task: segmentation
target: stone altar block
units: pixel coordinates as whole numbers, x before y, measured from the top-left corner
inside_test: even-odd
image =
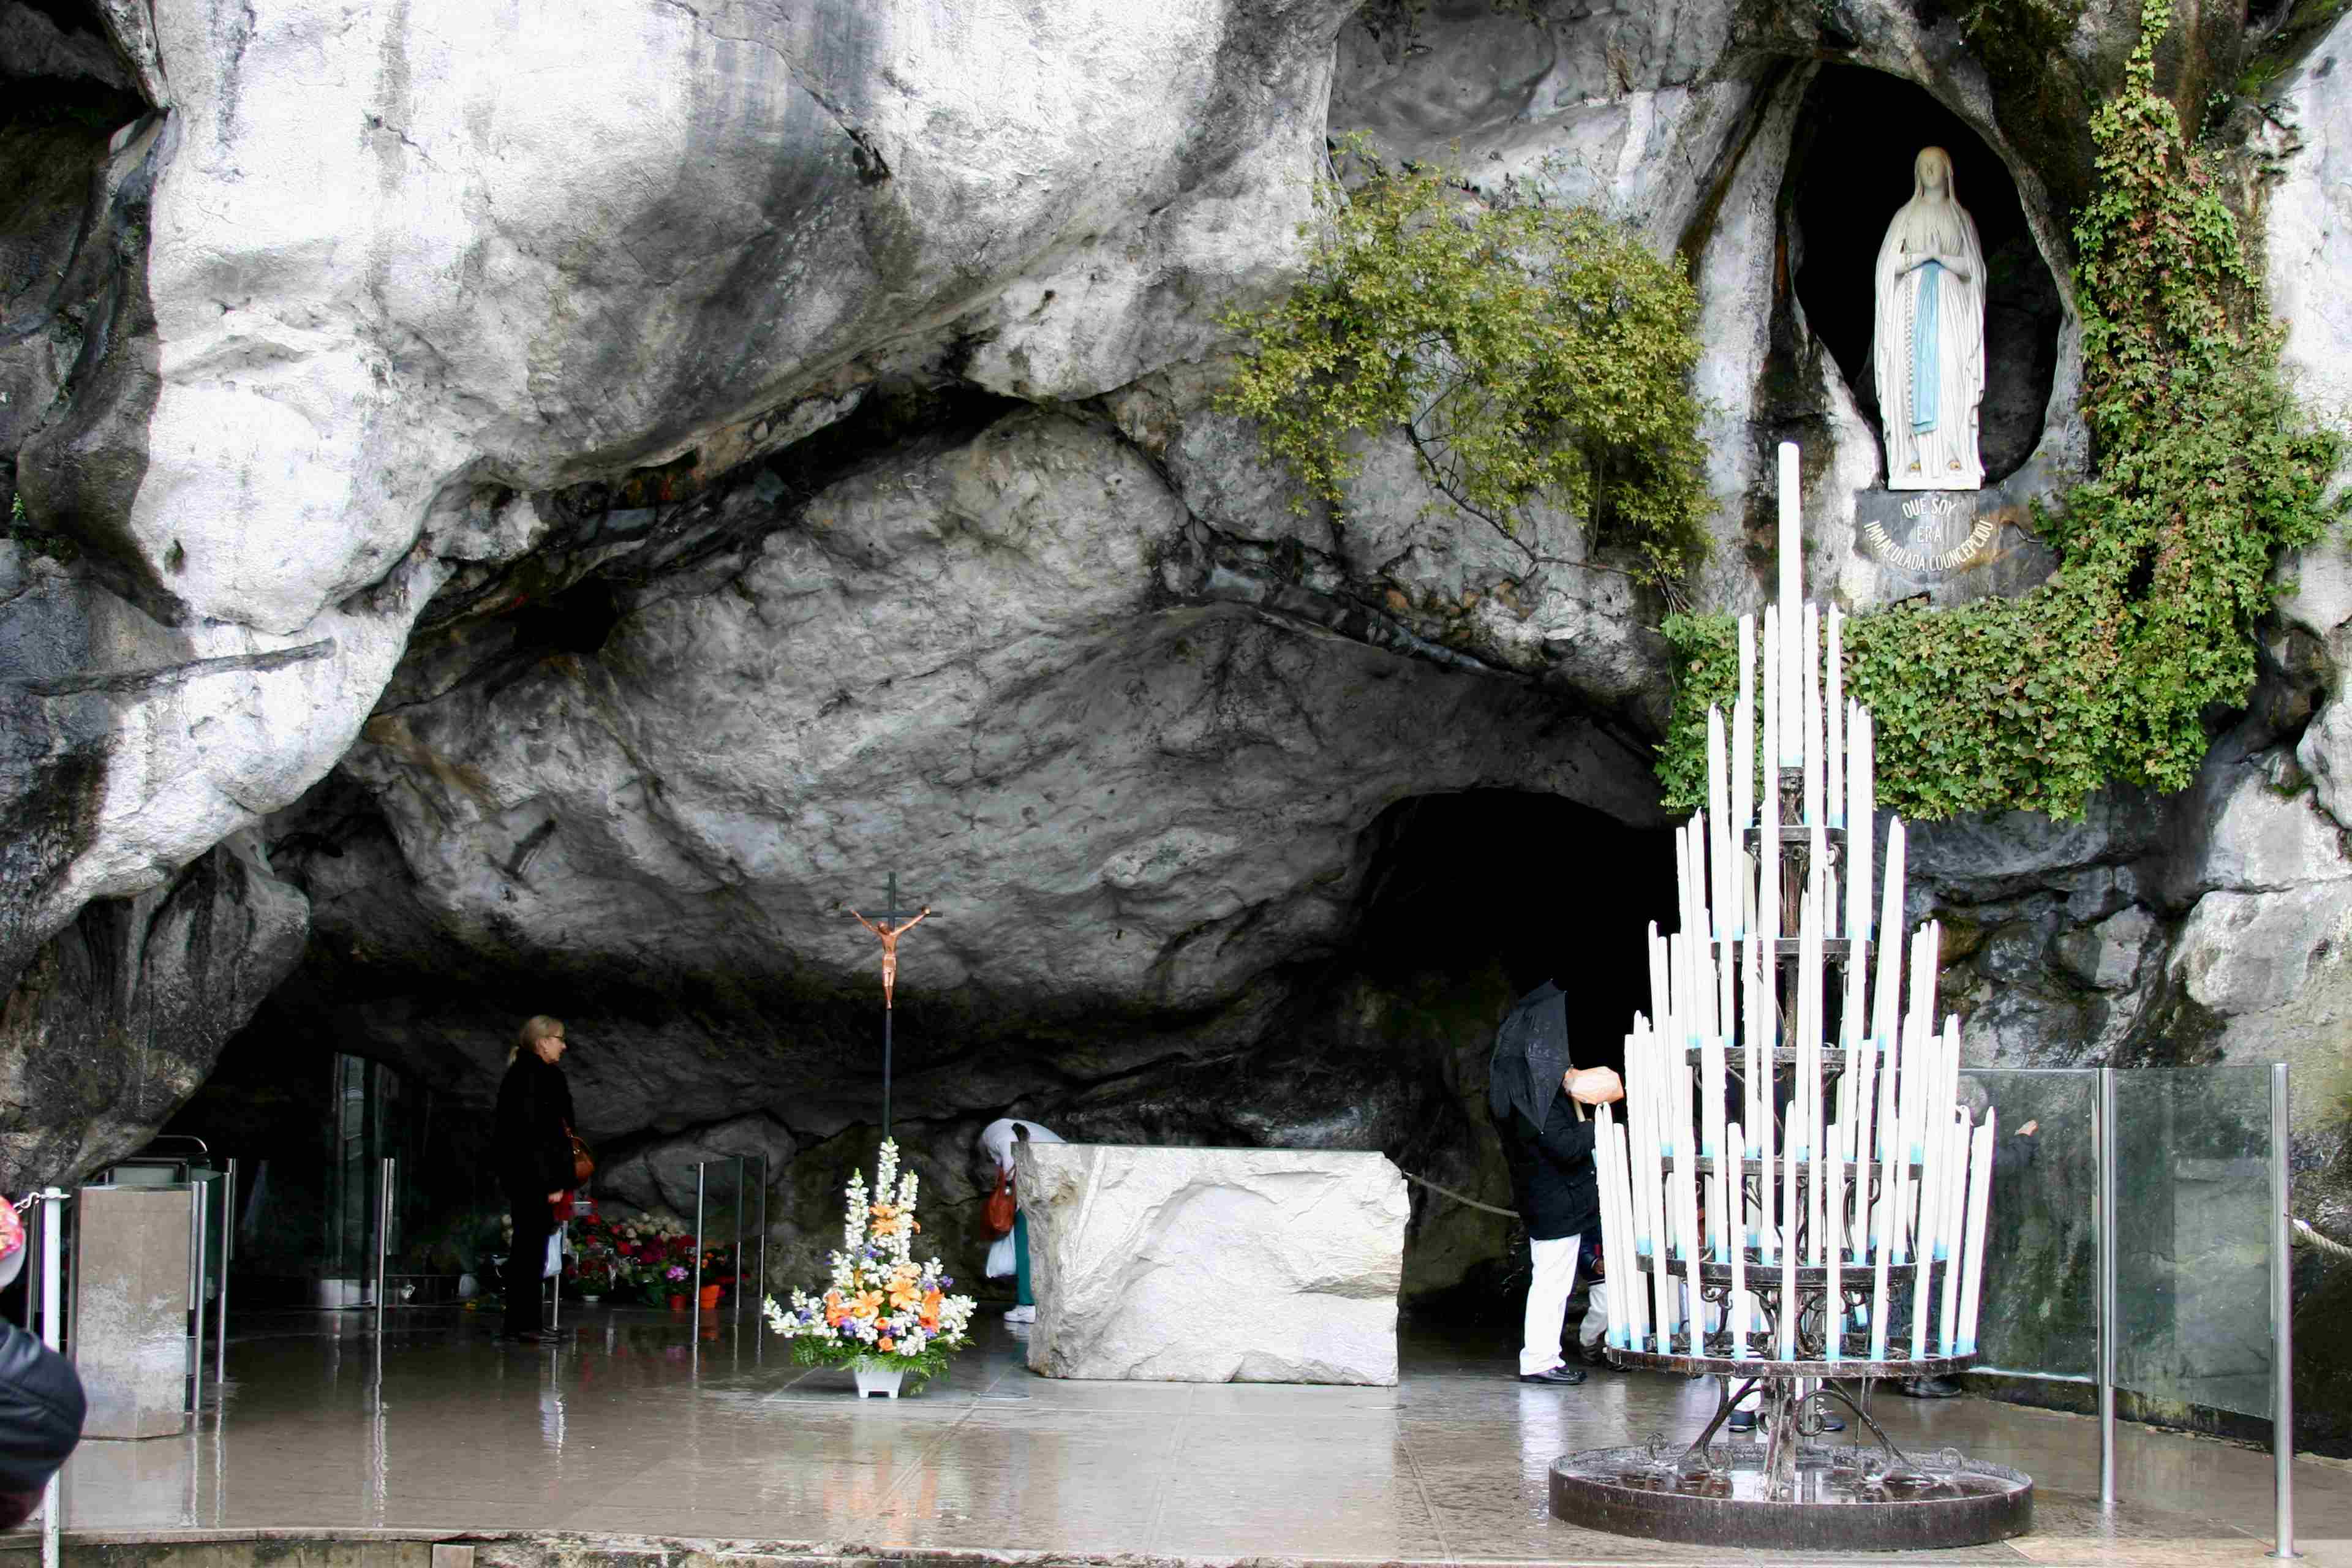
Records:
[[[1397,1381],[1396,1316],[1408,1203],[1403,1177],[1390,1161],[1376,1152],[1028,1143],[1015,1146],[1017,1186],[1028,1222],[1036,1316],[1027,1364],[1045,1375],[1078,1379],[1392,1384]]]
[[[71,1322],[72,1353],[88,1396],[86,1437],[125,1439],[176,1435],[185,1429],[193,1192],[186,1187],[86,1186],[77,1193],[75,1294]]]

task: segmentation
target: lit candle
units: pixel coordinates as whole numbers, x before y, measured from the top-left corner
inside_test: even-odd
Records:
[[[1842,671],[1842,640],[1843,615],[1833,603],[1827,612],[1827,650],[1821,707],[1826,722],[1825,754],[1826,766],[1825,795],[1830,826],[1843,828],[1848,821],[1844,763],[1847,740]]]
[[[1995,1112],[1988,1107],[1982,1124],[1973,1131],[1971,1145],[1965,1267],[1960,1310],[1960,1354],[1974,1354],[1976,1350],[1983,1255],[1995,1133]]]
[[[1734,1226],[1730,1253],[1731,1292],[1727,1317],[1731,1335],[1730,1356],[1738,1361],[1748,1357],[1748,1300],[1746,1286],[1747,1250],[1746,1185],[1738,1151],[1745,1148],[1743,1126],[1734,1122],[1727,1131],[1727,1145],[1731,1151],[1730,1188],[1739,1210],[1738,1224]]]

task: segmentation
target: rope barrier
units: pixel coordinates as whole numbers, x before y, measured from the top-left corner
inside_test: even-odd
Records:
[[[2297,1216],[2292,1219],[2293,1227],[2306,1243],[2339,1258],[2352,1260],[2352,1247],[2326,1236]]]
[[[1409,1172],[1402,1172],[1407,1180],[1473,1208],[1517,1220],[1522,1218],[1517,1211],[1499,1207],[1467,1196]]]

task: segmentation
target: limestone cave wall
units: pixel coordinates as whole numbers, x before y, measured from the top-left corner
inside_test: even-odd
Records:
[[[846,912],[892,870],[941,914],[908,943],[895,1108],[930,1184],[942,1247],[971,1255],[972,1130],[1013,1110],[1080,1136],[1369,1146],[1489,1202],[1507,1195],[1477,1088],[1492,1024],[1534,978],[1572,984],[1603,1057],[1630,1010],[1609,947],[1650,917],[1659,809],[1649,766],[1670,679],[1654,605],[1562,514],[1524,547],[1433,511],[1402,443],[1372,443],[1346,509],[1297,511],[1247,428],[1210,405],[1229,345],[1218,319],[1285,286],[1329,140],[1360,132],[1388,156],[1449,160],[1484,193],[1602,205],[1685,261],[1701,290],[1714,554],[1694,588],[1707,608],[1761,603],[1775,443],[1805,446],[1808,579],[1851,605],[2018,592],[2051,570],[2029,513],[2085,465],[2068,221],[2093,184],[2085,120],[2137,37],[2137,5],[1437,0],[1089,0],[1013,15],[918,0],[593,1],[560,31],[454,3],[347,13],[310,0],[0,0],[0,718],[1,1186],[68,1177],[137,1147],[236,1036],[267,1052],[368,1054],[478,1107],[525,1014],[571,1020],[583,1116],[616,1194],[672,1202],[660,1173],[699,1151],[760,1150],[776,1161],[780,1272],[824,1245],[841,1168],[874,1139],[872,954]],[[2181,799],[2103,796],[2084,823],[1977,819],[1922,830],[1913,914],[1940,913],[1972,1060],[2296,1063],[2299,1209],[2349,1230],[2343,679],[2352,576],[2335,541],[2309,552],[2264,642],[2264,684]],[[1965,569],[1926,576],[1894,556],[1852,262],[1907,194],[1889,172],[1927,136],[1955,142],[1995,255],[1992,545]],[[2341,249],[2352,23],[2224,3],[2183,5],[2162,68],[2177,101],[2237,150],[2291,363],[2319,406],[2347,409]],[[1420,1295],[1504,1268],[1502,1221],[1418,1195],[1408,1279]],[[2352,1277],[2310,1266],[2312,1430],[2334,1441],[2352,1348],[2325,1340]]]

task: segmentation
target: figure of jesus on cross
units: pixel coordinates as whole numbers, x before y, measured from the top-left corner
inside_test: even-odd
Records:
[[[883,1137],[888,1138],[890,1118],[890,1089],[895,981],[898,968],[897,948],[899,938],[933,913],[930,906],[925,903],[919,911],[899,909],[896,871],[888,873],[887,908],[879,912],[878,924],[853,908],[848,911],[882,942],[882,977],[885,999],[882,1123]]]

